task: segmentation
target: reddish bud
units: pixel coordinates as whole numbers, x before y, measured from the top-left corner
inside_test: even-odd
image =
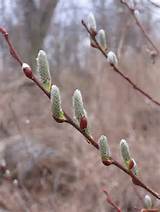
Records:
[[[23,71],[27,78],[28,77],[30,79],[34,78],[33,77],[32,69],[31,68],[28,64],[24,63],[23,62],[22,69]]]
[[[136,163],[134,159],[133,158],[129,160],[128,165],[128,169],[134,173],[136,175],[138,175],[138,168]]]
[[[7,167],[1,166],[0,167],[0,172],[5,172],[6,168]]]
[[[96,48],[98,48],[96,44],[95,43],[91,41],[90,43],[91,47]]]
[[[8,35],[8,33],[5,28],[1,28],[0,26],[0,32],[4,35]]]
[[[97,35],[97,31],[90,29],[92,30],[90,30],[93,37],[95,37]]]
[[[104,165],[109,166],[114,162],[110,159],[106,159],[108,160],[102,161],[102,162]]]
[[[134,166],[134,161],[131,159],[129,162],[128,168],[129,168],[130,171]]]
[[[82,129],[82,130],[87,128],[87,119],[84,115],[80,120],[80,129]]]
[[[0,172],[4,173],[6,170],[6,163],[4,159],[3,158],[0,162]]]
[[[11,180],[11,174],[10,170],[6,169],[5,173],[4,174],[5,179],[7,180]]]

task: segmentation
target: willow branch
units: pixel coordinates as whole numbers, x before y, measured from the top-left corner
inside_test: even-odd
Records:
[[[8,32],[4,29],[5,28],[0,27],[0,32],[4,37],[9,47],[10,53],[13,58],[22,66],[23,63],[21,59],[20,58],[20,57],[13,46],[9,38]]]
[[[135,84],[130,78],[123,73],[121,71],[119,68],[112,64],[109,65],[113,68],[111,69],[118,74],[133,87],[133,89],[137,90],[137,91],[148,99],[153,103],[157,105],[158,106],[160,106],[160,102],[159,102],[156,100],[150,95],[142,89]],[[82,19],[82,24],[91,37],[91,39],[95,42],[96,46],[96,47],[103,55],[106,59],[108,58],[106,53],[100,46],[96,39],[96,38],[95,34],[91,32],[87,26],[87,25]]]
[[[106,166],[113,165],[117,167],[123,171],[125,173],[130,176],[134,184],[139,186],[143,188],[154,196],[158,199],[160,199],[160,195],[142,182],[142,181],[131,172],[126,169],[118,162],[112,158],[111,160],[107,161],[103,161],[103,164]],[[66,118],[67,119],[63,122],[69,123],[71,125],[81,133],[86,139],[90,141],[90,144],[96,148],[98,150],[99,150],[99,146],[97,142],[95,140],[82,130],[80,128],[65,111],[64,114]],[[18,63],[22,68],[23,61],[18,55],[10,40],[7,32],[6,31],[5,29],[0,28],[0,31],[4,37],[8,45],[10,52],[13,57]],[[41,85],[37,79],[32,72],[32,77],[29,77],[29,79],[33,81],[42,91],[42,92],[46,94],[46,95],[50,100],[50,93],[47,92]],[[61,122],[63,121],[59,120],[56,119],[52,116],[57,122]],[[6,32],[7,34],[7,36],[6,37]],[[5,33],[3,33],[4,31]],[[26,74],[25,76],[27,76]],[[102,52],[103,54],[103,51]]]
[[[120,0],[121,3],[127,7],[136,23],[142,32],[147,41],[151,44],[152,48],[156,51],[156,54],[160,55],[160,51],[153,42],[145,30],[143,26],[140,22],[136,16],[134,12],[135,12],[135,11],[134,7],[133,9],[128,6],[130,5],[126,4],[128,3],[122,0]]]
[[[104,192],[106,196],[106,201],[114,208],[115,208],[117,212],[122,212],[122,211],[112,200],[112,199],[109,194],[107,190],[105,188]]]
[[[149,0],[151,4],[159,9],[160,9],[160,3],[158,2],[159,1]]]

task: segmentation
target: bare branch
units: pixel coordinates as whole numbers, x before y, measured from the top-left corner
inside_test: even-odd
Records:
[[[114,208],[115,208],[117,212],[122,212],[122,211],[112,200],[112,199],[109,194],[107,190],[105,188],[104,192],[107,198],[106,199],[109,204]]]
[[[144,36],[149,43],[150,43],[152,47],[156,52],[157,55],[160,55],[160,51],[156,46],[148,35],[146,31],[145,30],[145,29],[138,19],[135,14],[135,10],[133,7],[133,9],[129,7],[129,6],[125,1],[121,0],[120,1],[121,3],[127,7],[136,23],[144,35]]]
[[[153,103],[157,105],[158,106],[160,106],[160,102],[159,102],[156,100],[151,96],[143,90],[136,85],[130,78],[123,73],[122,74],[121,70],[114,65],[112,64],[110,64],[113,70],[114,71],[119,74],[122,78],[130,84],[133,88],[134,89],[136,90],[148,99]],[[97,48],[103,55],[107,60],[108,57],[106,53],[100,46],[96,39],[95,34],[90,31],[87,26],[85,22],[82,19],[82,24],[85,28],[89,34],[96,45],[95,48]]]
[[[155,7],[160,8],[160,2],[157,0],[149,0],[151,3],[151,5],[152,3]]]

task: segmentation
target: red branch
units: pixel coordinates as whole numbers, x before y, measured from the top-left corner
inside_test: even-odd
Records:
[[[123,171],[125,173],[130,176],[134,184],[139,186],[143,188],[154,196],[158,199],[160,199],[160,195],[156,192],[146,185],[130,171],[129,171],[126,169],[118,162],[112,158],[112,159],[106,161],[102,161],[105,166],[113,165],[117,167]],[[97,142],[95,140],[82,130],[80,128],[65,111],[64,113],[66,118],[63,122],[69,123],[71,125],[80,132],[83,136],[89,140],[91,145],[93,146],[98,150],[99,150],[99,146]],[[0,28],[0,31],[3,35],[7,43],[11,54],[16,61],[20,64],[21,68],[23,63],[19,56],[18,55],[11,42],[9,39],[8,33],[4,29]],[[35,76],[34,76],[32,71],[30,67],[29,66],[29,70],[23,70],[25,74],[26,78],[27,77],[35,83],[46,95],[50,100],[50,93],[47,92],[41,85]],[[58,120],[53,117],[57,122],[61,123],[62,121],[63,120]],[[25,71],[29,71],[30,74],[28,76],[25,72]],[[101,50],[103,54],[105,53]]]
[[[133,7],[133,9],[128,6],[130,5],[126,4],[128,3],[122,0],[119,1],[126,6],[131,13],[132,16],[138,26],[144,35],[146,39],[151,45],[155,50],[157,54],[160,54],[160,51],[159,50],[150,38],[146,32],[144,28],[141,23],[140,23],[138,19],[134,13],[135,9]]]
[[[156,100],[146,92],[142,89],[137,86],[130,78],[123,73],[122,73],[120,69],[114,65],[110,64],[112,68],[112,70],[119,74],[122,78],[126,81],[136,90],[152,102],[158,106],[160,106],[160,102],[159,102]],[[106,59],[108,58],[107,54],[106,53],[100,46],[96,39],[95,33],[92,33],[88,28],[85,22],[82,19],[82,24],[85,28],[89,34],[96,45],[96,48],[100,50],[99,51],[103,54]]]
[[[1,32],[4,37],[9,47],[10,52],[11,56],[13,56],[14,59],[22,66],[23,63],[16,51],[11,42],[9,38],[8,32],[3,28],[0,27],[0,34]]]
[[[104,192],[107,198],[106,199],[106,200],[111,206],[117,210],[117,212],[122,212],[122,209],[119,208],[112,200],[112,199],[107,191],[108,190],[104,190]]]

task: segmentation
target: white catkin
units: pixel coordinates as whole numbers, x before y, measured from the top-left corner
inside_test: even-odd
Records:
[[[149,195],[145,195],[144,201],[144,205],[146,209],[151,209],[152,207],[152,201],[150,196]]]
[[[99,139],[98,141],[100,150],[100,152],[102,160],[106,160],[110,158],[111,156],[111,152],[109,146],[108,141],[106,137],[107,136],[102,135]]]
[[[51,96],[52,112],[54,117],[58,119],[63,117],[63,111],[61,105],[61,100],[59,88],[55,85],[52,85],[51,92]]]
[[[123,138],[120,142],[120,146],[121,152],[122,157],[125,163],[130,160],[131,160],[131,158],[128,144],[127,143]]]
[[[80,90],[76,89],[74,93],[72,98],[74,111],[75,118],[79,121],[80,121],[80,119],[84,116],[86,116],[86,112],[83,105],[83,101],[82,96]]]
[[[44,52],[46,51],[40,50],[38,54],[37,61],[37,72],[39,76],[44,88],[49,92],[51,88],[51,77],[49,67],[49,65],[46,53]]]
[[[98,44],[99,44],[103,51],[106,51],[107,47],[106,36],[105,32],[102,28],[101,30],[99,30],[96,37],[97,37]]]
[[[26,68],[29,68],[30,70],[30,66],[26,63],[23,63],[22,66],[22,70]]]
[[[90,12],[87,18],[87,25],[89,29],[90,30],[96,32],[96,21],[94,16],[92,12]]]
[[[110,51],[109,53],[108,51],[107,58],[108,62],[112,65],[117,66],[118,62],[118,61],[117,57],[114,52]]]

